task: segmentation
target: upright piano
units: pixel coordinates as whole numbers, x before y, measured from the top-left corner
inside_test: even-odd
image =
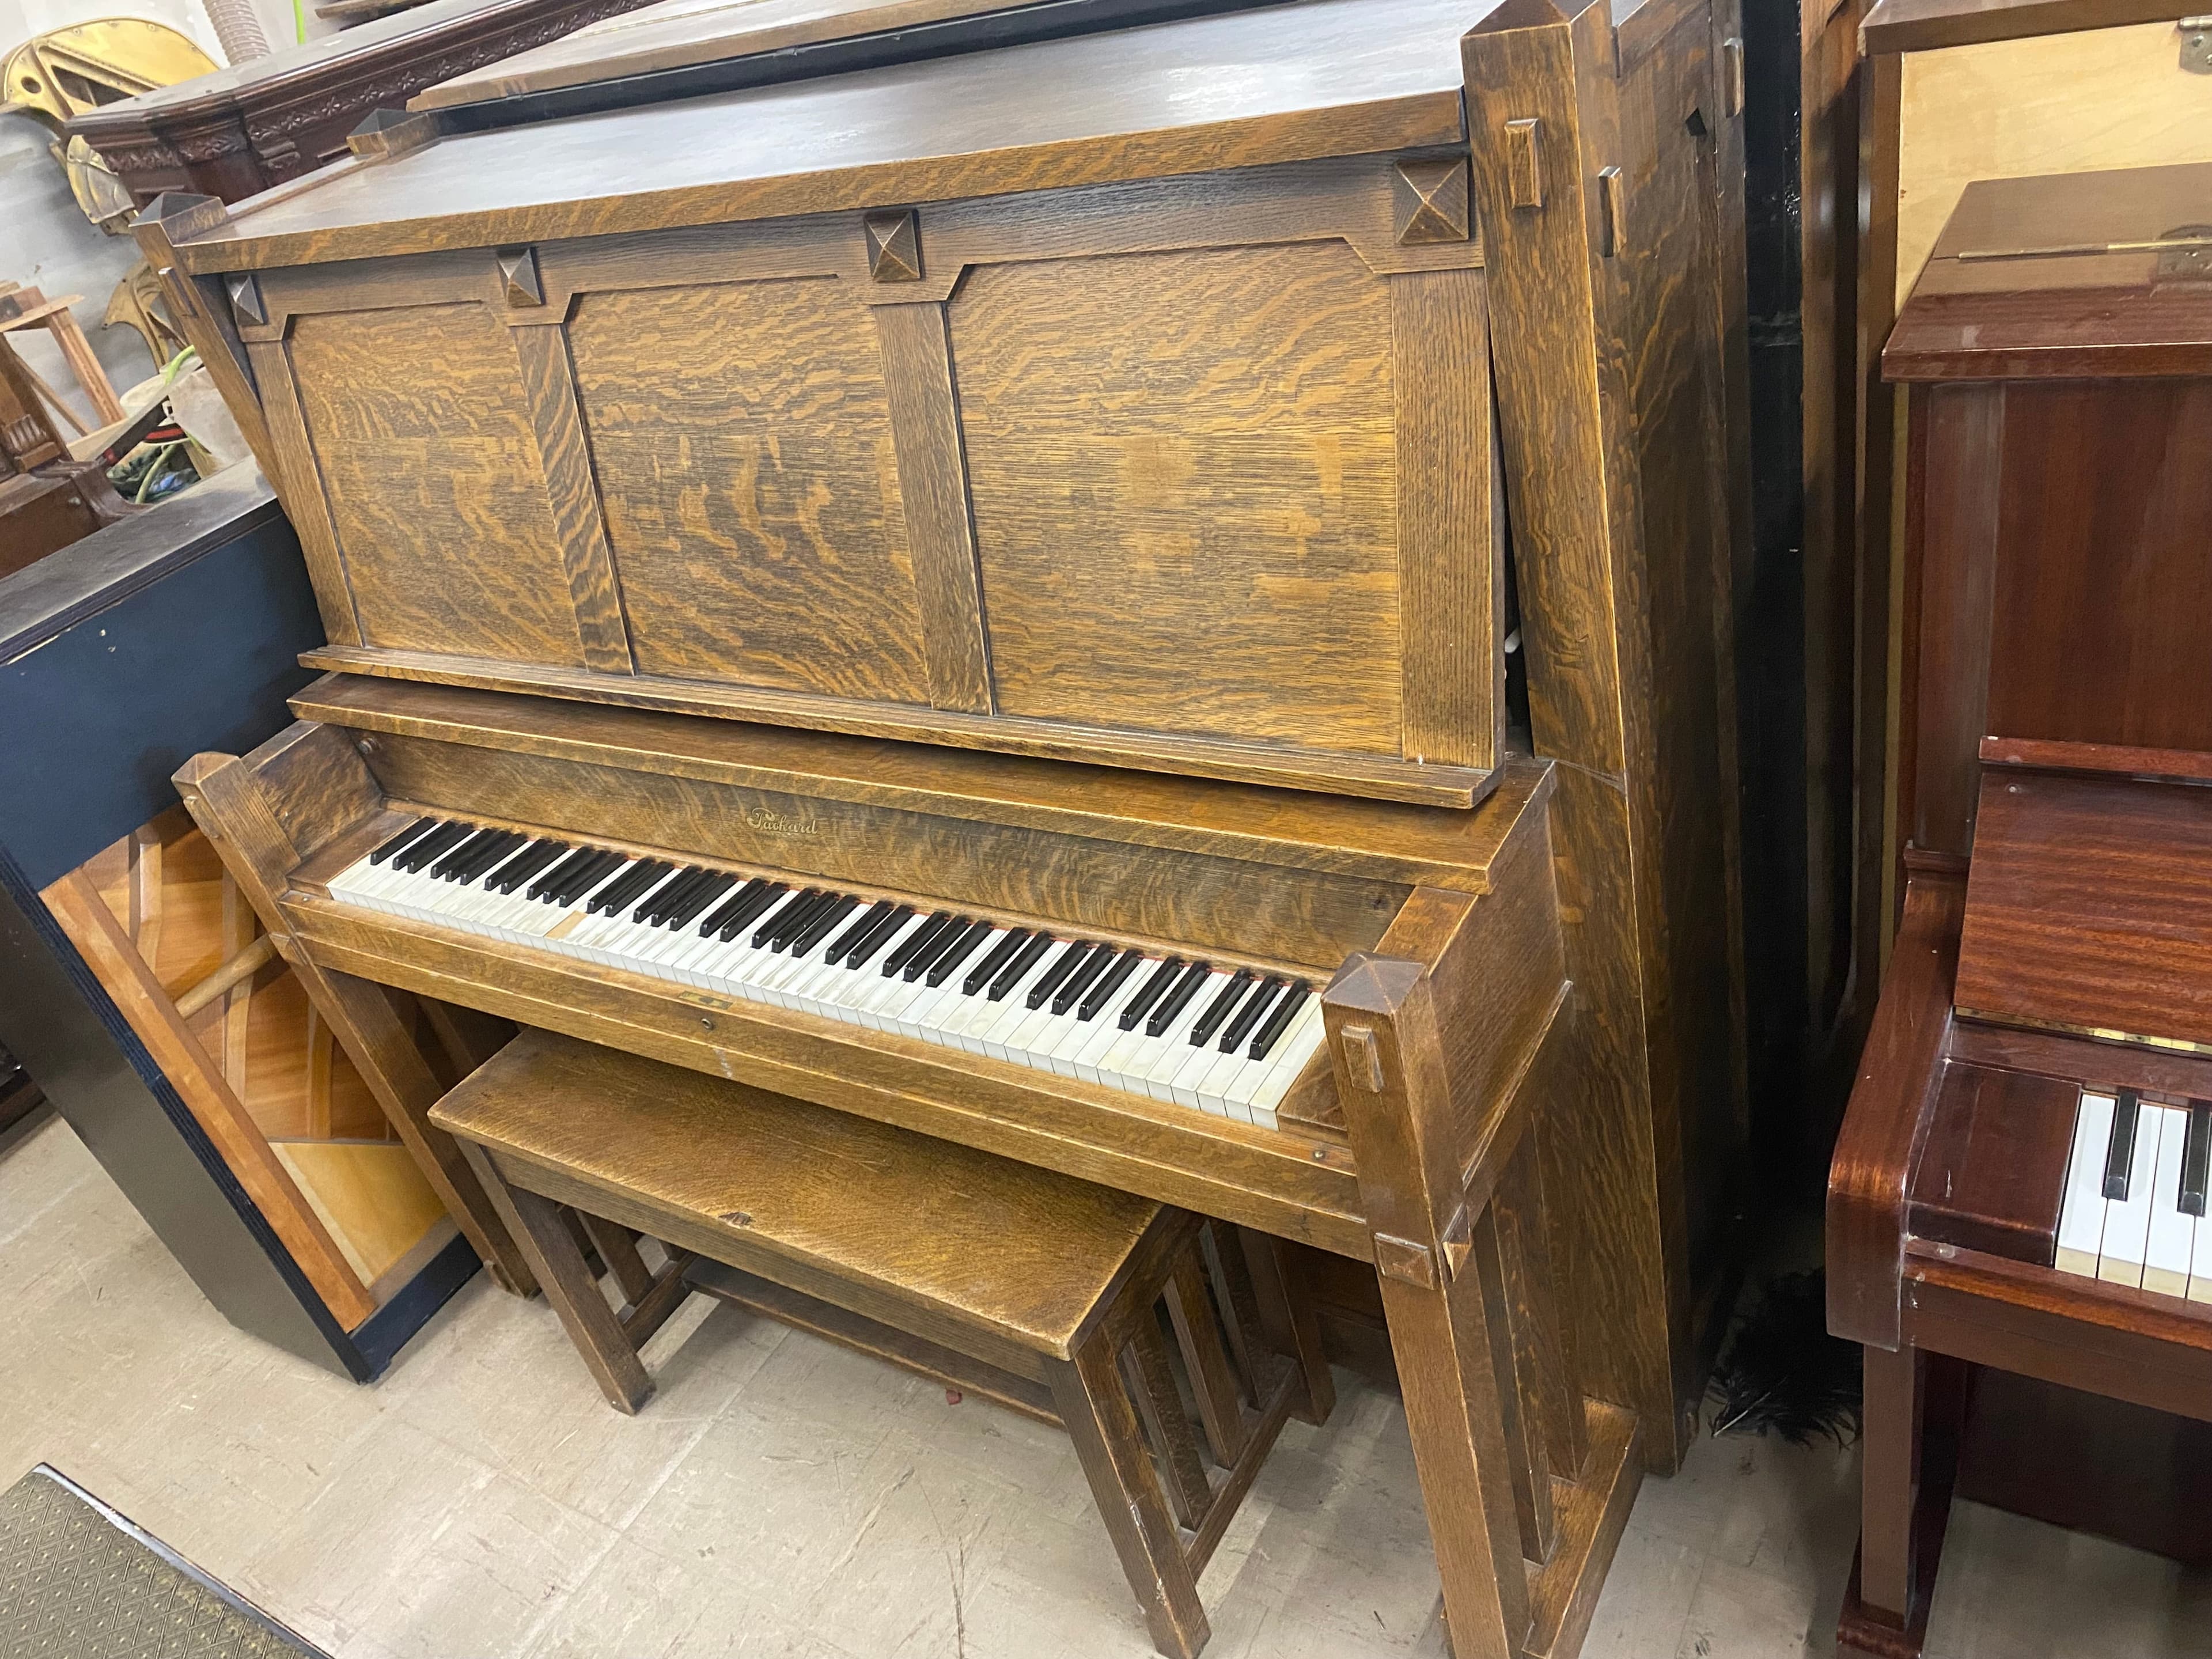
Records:
[[[248,755],[202,755],[178,774],[187,803],[481,1250],[512,1248],[465,1163],[426,1121],[438,1083],[390,1044],[384,986],[702,1069],[1263,1228],[1366,1269],[1396,1352],[1458,1652],[1571,1654],[1642,1472],[1679,1459],[1725,1278],[1744,1135],[1733,651],[1743,570],[1740,141],[1732,16],[1701,0],[1559,9],[1544,0],[1307,0],[546,119],[477,125],[396,110],[363,125],[349,160],[243,204],[164,197],[137,232],[295,521],[328,635],[289,729]]]
[[[2198,641],[2212,582],[2212,165],[1978,183],[1966,190],[1884,350],[1885,372],[1911,395],[1899,801],[1905,894],[1886,982],[1831,1171],[1827,1217],[1831,1328],[1866,1349],[1866,1451],[1861,1555],[1838,1635],[1850,1652],[1917,1654],[1954,1491],[2203,1564],[2212,1559],[2212,1223],[2206,1220],[2212,1103],[2212,693]]]

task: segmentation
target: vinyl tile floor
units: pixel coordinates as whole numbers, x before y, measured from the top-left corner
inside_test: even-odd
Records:
[[[0,1486],[46,1460],[343,1659],[677,1659],[677,1656],[798,1656],[801,1659],[1141,1659],[1150,1644],[1064,1436],[979,1401],[950,1406],[939,1388],[697,1297],[647,1351],[660,1393],[635,1419],[605,1407],[549,1310],[473,1281],[412,1342],[379,1384],[359,1388],[236,1331],[208,1305],[64,1124],[49,1115],[0,1140]],[[1216,1659],[1364,1659],[1443,1654],[1436,1577],[1400,1402],[1388,1379],[1340,1370],[1338,1410],[1325,1428],[1291,1424],[1203,1580]],[[1855,1530],[1855,1456],[1756,1440],[1701,1438],[1676,1477],[1644,1483],[1583,1650],[1594,1659],[1768,1659],[1827,1652]],[[1937,1659],[2142,1659],[2212,1655],[2212,1588],[2154,1557],[1962,1505],[1941,1584],[1929,1652]]]

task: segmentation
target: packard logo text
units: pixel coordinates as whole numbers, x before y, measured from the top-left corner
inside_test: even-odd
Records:
[[[799,817],[763,807],[755,807],[744,812],[744,820],[750,827],[770,835],[788,837],[817,837],[822,833],[820,820]]]

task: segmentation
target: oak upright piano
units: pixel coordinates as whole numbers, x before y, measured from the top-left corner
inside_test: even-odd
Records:
[[[1677,1461],[1726,1280],[1744,1134],[1732,665],[1741,522],[1739,112],[1719,67],[1731,20],[1692,0],[1561,11],[1539,0],[1313,0],[538,123],[449,132],[434,112],[372,122],[349,161],[256,202],[157,201],[139,229],[297,521],[330,637],[294,728],[242,760],[204,756],[179,781],[343,1030],[360,983],[395,985],[945,1136],[1306,1242],[1379,1273],[1460,1652],[1571,1652],[1642,1468]],[[1179,960],[1217,988],[1182,1004],[1184,1026],[1241,985],[1220,1079],[1128,1056],[1061,1070],[1022,1039],[896,1015],[739,970],[746,902],[771,900],[1046,939],[1036,975]],[[477,914],[484,869],[378,909],[372,851],[416,817],[568,872],[514,928]],[[635,881],[713,962],[565,949],[598,881]],[[418,1128],[433,1100],[393,1090]]]

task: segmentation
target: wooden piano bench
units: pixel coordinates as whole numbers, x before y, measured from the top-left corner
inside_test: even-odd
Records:
[[[635,1413],[653,1390],[637,1350],[693,1288],[744,1305],[1067,1429],[1159,1652],[1189,1659],[1209,1634],[1194,1583],[1288,1415],[1320,1422],[1334,1401],[1311,1313],[1285,1272],[1275,1241],[1153,1201],[751,1087],[541,1031],[526,1031],[439,1103],[431,1118],[460,1141],[611,1405]],[[593,1249],[627,1302],[613,1309],[585,1254]],[[669,1261],[655,1273],[635,1247],[639,1234],[662,1242]]]

